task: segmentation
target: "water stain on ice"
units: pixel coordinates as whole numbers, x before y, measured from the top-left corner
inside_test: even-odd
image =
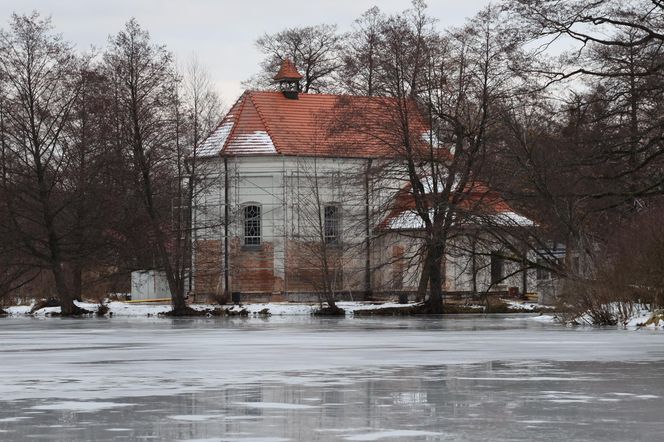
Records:
[[[359,427],[357,428],[328,428],[318,429],[314,430],[317,432],[324,433],[346,433],[362,431],[368,431],[372,429],[371,427]]]
[[[233,420],[239,421],[244,420],[259,420],[261,416],[248,416],[245,415],[241,416],[224,416],[224,420],[230,421]]]
[[[248,438],[216,438],[194,439],[187,439],[181,440],[178,442],[287,442],[291,439],[287,439],[278,437],[250,437]]]
[[[223,415],[176,415],[174,416],[169,416],[168,415],[169,419],[181,421],[190,421],[194,422],[199,421],[204,421],[223,417]]]
[[[273,409],[292,410],[311,409],[316,408],[315,406],[302,404],[283,403],[277,402],[235,402],[233,405],[259,409]]]
[[[528,377],[524,376],[525,377],[454,377],[454,379],[463,380],[497,381],[525,382],[555,381],[582,381],[584,382],[593,381],[593,379],[582,377],[566,377],[544,376],[532,376]]]

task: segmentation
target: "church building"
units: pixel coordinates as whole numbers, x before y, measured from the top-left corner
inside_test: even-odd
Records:
[[[197,300],[229,292],[250,301],[317,301],[323,291],[332,291],[337,300],[391,299],[403,294],[414,295],[418,287],[420,268],[417,233],[419,227],[404,204],[397,204],[408,190],[407,180],[397,177],[375,176],[374,169],[392,159],[389,147],[377,134],[344,128],[343,119],[349,117],[347,109],[356,108],[370,109],[376,132],[384,131],[390,124],[390,98],[300,93],[299,83],[302,78],[291,61],[285,60],[275,78],[279,91],[245,91],[218,126],[196,150],[199,174],[194,200],[193,295]],[[471,294],[488,290],[534,291],[534,271],[518,272],[518,264],[501,261],[484,252],[480,258],[457,254],[446,259],[445,291]],[[505,216],[526,229],[533,223],[518,215],[495,193],[489,209],[497,216]],[[426,124],[414,124],[425,139],[428,133]]]

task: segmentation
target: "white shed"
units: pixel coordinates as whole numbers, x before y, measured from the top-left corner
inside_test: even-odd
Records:
[[[170,298],[170,292],[167,279],[165,274],[163,271],[151,270],[139,270],[131,273],[131,300],[143,300],[163,298]]]

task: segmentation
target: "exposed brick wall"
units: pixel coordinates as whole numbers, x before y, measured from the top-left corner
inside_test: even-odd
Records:
[[[242,246],[242,238],[231,238],[229,264],[230,290],[246,293],[260,293],[271,294],[272,298],[285,291],[289,293],[314,293],[322,290],[323,273],[320,267],[320,259],[316,250],[316,244],[291,239],[286,241],[285,285],[284,279],[275,275],[275,262],[274,243],[264,242],[256,248]],[[195,281],[195,293],[199,295],[219,293],[223,291],[223,242],[219,240],[209,240],[196,242]],[[332,247],[327,249],[331,271],[335,273],[335,290],[362,290],[363,278],[350,278],[354,274],[351,268],[346,276],[341,257],[343,249]],[[351,280],[358,280],[357,287],[348,285]]]
[[[219,240],[205,240],[195,242],[196,253],[195,258],[195,294],[214,294],[223,292],[223,243]]]
[[[286,270],[287,288],[288,292],[314,292],[322,290],[323,280],[323,273],[321,268],[320,249],[320,244],[295,240],[287,240],[286,245],[287,260],[286,265]],[[335,289],[340,290],[343,284],[343,268],[335,269],[335,265],[339,266],[342,250],[334,247],[328,247],[327,251],[329,259],[329,266],[332,272],[336,272],[335,279],[337,283]]]
[[[267,292],[269,293],[283,290],[283,280],[274,275],[274,248],[272,242],[264,242],[258,247],[247,247],[243,246],[240,238],[236,237],[231,240],[230,247],[230,274],[231,278],[230,285],[231,291],[250,292]]]

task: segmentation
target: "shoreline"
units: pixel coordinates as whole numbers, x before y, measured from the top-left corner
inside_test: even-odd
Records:
[[[257,303],[255,304],[229,305],[222,306],[217,304],[189,304],[190,307],[203,313],[201,317],[205,317],[204,312],[210,312],[208,316],[238,316],[255,317],[278,316],[312,316],[321,306],[317,303],[313,304],[297,303]],[[166,317],[171,308],[170,303],[130,303],[119,301],[113,301],[102,304],[108,308],[108,313],[100,316],[107,317]],[[400,304],[395,302],[375,303],[376,302],[343,301],[336,304],[345,311],[345,317],[356,316],[403,316],[400,312],[418,305],[417,303]],[[483,305],[461,305],[451,304],[447,306],[447,315],[464,314],[475,314],[502,313],[517,314],[552,313],[551,308],[534,303],[509,301],[505,305],[507,309],[485,312]],[[5,317],[59,317],[60,307],[45,307],[31,313],[34,304],[2,307],[6,313]],[[88,302],[76,302],[76,305],[92,313],[81,317],[95,316],[101,304]]]

